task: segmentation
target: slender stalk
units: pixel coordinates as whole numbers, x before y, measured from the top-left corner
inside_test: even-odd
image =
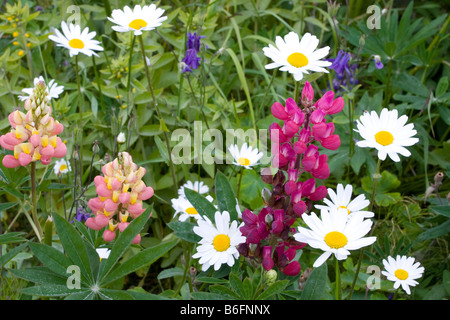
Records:
[[[128,104],[130,104],[131,98],[131,76],[132,58],[133,49],[135,42],[136,37],[133,32],[132,34],[131,32],[130,46],[129,50],[130,50],[129,54],[128,73],[127,85],[128,97]],[[146,64],[146,61],[144,56],[144,64]]]
[[[159,109],[155,94],[153,88],[149,70],[148,66],[146,62],[146,58],[144,45],[142,35],[137,36],[139,39],[144,66],[145,71],[148,82],[148,84],[152,97],[155,108],[160,121],[163,120],[162,116]],[[178,190],[177,181],[174,167],[172,159],[170,147],[169,140],[167,133],[163,127],[163,132],[165,140],[168,153],[173,182],[175,192],[179,191]]]
[[[299,81],[295,81],[294,97],[295,102],[298,103],[299,103],[299,85],[300,85]]]
[[[36,177],[36,164],[35,162],[31,162],[31,190],[32,210],[32,218],[36,227],[36,229],[38,233],[37,235],[40,241],[41,241],[43,235],[41,226],[40,225],[37,214],[37,198]]]
[[[373,188],[369,207],[369,211],[372,211],[374,202],[377,184],[379,177],[380,168],[381,164],[381,160],[379,159],[378,159],[376,172],[373,178]],[[363,255],[364,251],[364,247],[360,249],[360,251],[355,274],[350,291],[348,298],[349,299],[351,298],[353,291],[360,269]]]
[[[239,180],[237,190],[237,199],[239,202],[239,196],[241,184],[241,182],[243,174],[243,167],[241,167]]]
[[[78,59],[78,55],[75,55],[75,68],[77,85],[78,95],[78,103],[79,121],[77,134],[76,139],[77,140],[79,139],[78,143],[79,141],[80,147],[82,144],[82,136],[80,140],[79,138],[81,133],[82,125],[82,116],[83,112],[82,99],[81,86],[81,82],[79,74]],[[80,148],[80,159],[82,159],[81,149],[83,148]],[[82,169],[82,160],[80,164],[80,165]]]
[[[335,269],[336,275],[336,283],[335,281],[336,287],[336,300],[341,300],[341,281],[339,265],[339,261],[335,256],[335,265],[336,271]]]

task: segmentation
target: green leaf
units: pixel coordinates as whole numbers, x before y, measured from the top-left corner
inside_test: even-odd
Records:
[[[22,237],[26,234],[22,232],[9,232],[11,233],[7,233],[0,235],[0,244],[14,243],[28,241]]]
[[[207,199],[203,196],[201,195],[197,192],[191,189],[185,188],[185,193],[186,197],[200,215],[208,217],[213,223],[215,220],[215,212],[217,211],[214,205]]]
[[[197,225],[193,223],[188,221],[174,221],[167,224],[170,229],[172,229],[177,237],[186,241],[194,243],[198,243],[201,239],[201,237],[194,233],[193,228]]]
[[[33,267],[25,269],[10,269],[11,273],[20,278],[31,282],[39,284],[54,285],[67,285],[67,277],[63,277],[50,270],[46,267]]]
[[[430,229],[420,234],[416,239],[416,241],[421,241],[433,239],[443,236],[447,235],[450,231],[450,220],[447,220],[447,221],[436,227]]]
[[[257,298],[257,300],[267,300],[273,298],[276,294],[280,294],[287,286],[290,282],[287,280],[282,280],[274,283],[264,290]]]
[[[7,202],[5,203],[0,203],[0,211],[3,211],[11,208],[18,204],[18,202]]]
[[[436,89],[435,94],[437,98],[446,93],[449,85],[448,79],[446,76],[441,78],[440,79],[437,85]]]
[[[101,282],[103,286],[123,277],[137,270],[142,267],[150,265],[174,247],[178,242],[178,240],[174,240],[162,243],[152,247],[150,247],[140,252],[127,260],[111,272]]]
[[[184,270],[183,269],[178,267],[173,267],[175,268],[171,268],[163,270],[158,274],[157,279],[160,280],[164,279],[178,276],[182,276],[184,274]]]
[[[106,259],[102,260],[101,265],[102,270],[100,272],[99,276],[99,280],[102,281],[108,274],[113,268],[120,258],[129,247],[134,239],[137,235],[142,229],[148,220],[152,211],[152,206],[143,213],[131,222],[124,231],[120,233],[111,249],[110,256]]]
[[[9,250],[6,254],[3,253],[0,257],[0,268],[7,263],[23,250],[28,244],[29,243],[24,243],[14,248]]]
[[[228,211],[230,215],[230,221],[238,220],[238,214],[236,208],[237,204],[237,200],[230,183],[226,176],[222,172],[218,171],[215,178],[215,190],[218,206],[220,212]]]
[[[301,300],[319,300],[323,299],[325,295],[325,291],[327,287],[327,281],[328,275],[327,264],[323,263],[320,267],[314,269],[306,282],[305,286],[302,292]]]
[[[51,297],[66,296],[75,293],[83,291],[85,291],[85,289],[70,289],[66,286],[68,285],[64,285],[44,284],[46,285],[41,285],[32,287],[24,288],[22,291],[23,294],[33,295],[34,296],[47,297]]]
[[[242,282],[238,276],[232,273],[231,273],[229,277],[229,281],[232,288],[237,294],[238,295],[240,299],[244,300],[246,299],[244,291],[244,287]]]
[[[430,209],[434,212],[440,215],[445,216],[449,218],[450,218],[450,206],[448,205],[442,205],[438,206],[431,206]]]
[[[60,251],[55,248],[49,246],[44,244],[31,242],[30,241],[29,246],[32,252],[35,256],[38,259],[50,270],[55,273],[64,277],[68,277],[70,275],[66,272],[69,266],[73,265],[73,262],[65,255]],[[81,279],[83,282],[83,274]]]
[[[55,213],[52,215],[56,230],[62,245],[66,253],[75,265],[79,267],[82,275],[92,283],[94,279],[93,278],[93,274],[87,249],[85,245],[85,242],[75,227],[58,214]]]
[[[193,292],[192,291],[191,296],[194,300],[226,300],[230,298],[226,297],[225,297],[220,294],[216,293],[206,292]]]

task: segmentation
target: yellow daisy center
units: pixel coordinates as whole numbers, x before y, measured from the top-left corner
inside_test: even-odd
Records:
[[[250,160],[246,158],[242,157],[238,159],[238,163],[244,166],[246,166],[250,164]]]
[[[74,38],[76,39],[71,39],[69,42],[69,46],[75,49],[82,49],[84,48],[84,44],[82,40],[78,39]]]
[[[129,23],[129,27],[134,29],[137,30],[138,30],[142,28],[147,26],[147,22],[142,19],[135,19]]]
[[[63,164],[60,166],[60,172],[63,172],[68,169],[67,165]]]
[[[406,280],[408,277],[408,272],[402,269],[397,269],[395,272],[395,276],[400,280]]]
[[[297,68],[300,68],[306,66],[308,63],[308,59],[304,54],[297,52],[290,54],[287,59],[288,63]]]
[[[332,231],[327,234],[324,239],[327,245],[331,248],[338,249],[344,247],[347,243],[348,242],[347,238],[343,233],[336,231]]]
[[[198,212],[194,207],[191,207],[186,209],[186,213],[191,214],[189,215],[193,215],[198,214]]]
[[[394,140],[393,136],[390,132],[386,131],[380,131],[376,134],[375,135],[375,141],[384,146],[390,145],[393,141]]]
[[[345,206],[339,206],[340,209],[344,209],[347,210],[347,213],[350,214],[350,210]]]
[[[222,252],[227,250],[230,246],[230,239],[227,235],[223,234],[216,235],[213,241],[213,245],[216,251]]]

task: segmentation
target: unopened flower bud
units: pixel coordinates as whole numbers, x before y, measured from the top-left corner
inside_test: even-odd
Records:
[[[265,273],[265,277],[266,283],[268,286],[272,285],[277,279],[277,271],[273,269],[271,269]]]

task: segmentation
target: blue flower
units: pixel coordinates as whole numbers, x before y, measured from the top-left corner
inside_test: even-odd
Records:
[[[375,68],[376,67],[378,69],[382,69],[384,66],[382,62],[381,61],[381,57],[378,55],[374,55]]]
[[[182,72],[191,72],[199,67],[200,62],[201,58],[197,56],[200,50],[200,39],[205,37],[204,36],[197,35],[195,31],[192,35],[192,33],[188,33],[187,35],[188,39],[187,39],[185,56],[182,61],[186,64]]]
[[[81,222],[85,222],[90,216],[89,214],[85,213],[84,208],[81,207],[77,209],[75,218],[70,222],[73,223],[74,223],[75,220],[77,220]]]
[[[341,86],[347,87],[348,88],[352,85],[357,84],[357,80],[355,77],[355,73],[358,65],[354,64],[350,64],[352,56],[351,54],[340,50],[336,58],[332,59],[327,59],[333,63],[328,67],[336,72],[336,77],[333,81],[333,87],[335,91],[339,91]]]

